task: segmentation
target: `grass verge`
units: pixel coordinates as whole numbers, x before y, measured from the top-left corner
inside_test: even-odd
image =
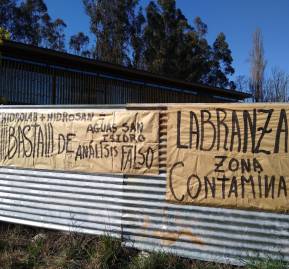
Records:
[[[66,233],[24,226],[0,223],[0,268],[3,269],[102,269],[227,269],[240,268],[235,266],[200,261],[181,258],[172,254],[161,252],[144,252],[131,248],[124,247],[119,239],[112,238],[106,235],[102,236],[95,236],[76,233]],[[282,259],[278,260],[273,260],[269,259],[260,259],[250,260],[244,268],[251,269],[284,269],[289,267]]]

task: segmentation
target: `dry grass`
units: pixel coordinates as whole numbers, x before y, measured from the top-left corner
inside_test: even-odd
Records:
[[[0,269],[86,269],[186,269],[232,269],[238,267],[186,259],[161,252],[143,253],[134,249],[123,247],[120,240],[105,236],[95,236],[72,233],[65,233],[17,225],[0,224]],[[262,260],[256,260],[249,263],[245,268],[252,269],[279,269],[288,268],[286,264],[282,261]]]

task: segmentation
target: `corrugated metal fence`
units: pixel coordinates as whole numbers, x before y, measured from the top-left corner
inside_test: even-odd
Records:
[[[132,177],[124,179],[124,192],[126,195],[126,205],[123,209],[123,217],[122,221],[124,238],[128,245],[132,245],[139,248],[148,250],[157,249],[175,253],[182,256],[211,261],[216,261],[226,263],[239,264],[249,256],[272,257],[279,258],[282,256],[285,260],[289,261],[289,216],[262,212],[250,212],[246,211],[229,209],[204,207],[187,205],[176,205],[165,202],[165,194],[166,182],[165,177],[153,178],[140,178]]]
[[[165,174],[152,177],[103,175],[18,169],[1,167],[0,172],[0,220],[10,222],[69,231],[97,234],[109,234],[122,239],[125,245],[132,246],[145,250],[160,250],[175,253],[181,256],[211,261],[236,264],[241,264],[243,260],[251,256],[283,258],[289,262],[289,215],[271,213],[185,205],[177,205],[165,202],[166,183]],[[160,134],[165,127],[163,123]],[[163,116],[160,121],[166,122]],[[166,136],[161,136],[164,142]],[[161,156],[165,158],[165,151]]]
[[[48,228],[87,233],[100,234],[107,232],[115,236],[120,237],[121,233],[122,196],[123,177],[108,177],[91,175],[64,173],[57,173],[45,171],[37,171],[0,168],[0,220]]]

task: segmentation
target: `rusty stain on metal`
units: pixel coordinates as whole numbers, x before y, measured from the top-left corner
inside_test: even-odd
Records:
[[[182,229],[182,230],[176,232],[164,231],[158,231],[154,232],[154,235],[161,238],[162,245],[169,246],[173,244],[179,239],[182,237],[188,238],[191,242],[196,244],[203,245],[204,243],[204,242],[190,231],[191,230],[186,229]]]
[[[191,242],[196,244],[203,245],[204,243],[202,240],[195,235],[188,229],[182,229],[180,230],[175,232],[169,231],[154,231],[153,235],[160,238],[161,239],[161,243],[166,246],[169,246],[173,244],[179,239],[182,237],[188,238]],[[149,216],[144,216],[143,227],[143,228],[147,229],[150,225],[150,221]],[[168,214],[166,209],[163,209],[163,222],[166,223],[169,219]],[[179,224],[180,223],[180,219],[176,219],[174,223]]]
[[[143,226],[144,228],[148,228],[150,223],[149,216],[144,216]]]

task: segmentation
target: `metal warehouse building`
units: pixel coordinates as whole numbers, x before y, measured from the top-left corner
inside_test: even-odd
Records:
[[[33,105],[52,104],[115,104],[138,103],[165,103],[169,102],[173,103],[218,102],[239,102],[251,96],[242,92],[218,88],[208,86],[169,78],[146,72],[81,57],[69,54],[8,41],[4,41],[0,46],[1,60],[0,85],[0,96],[5,98],[9,104]]]

